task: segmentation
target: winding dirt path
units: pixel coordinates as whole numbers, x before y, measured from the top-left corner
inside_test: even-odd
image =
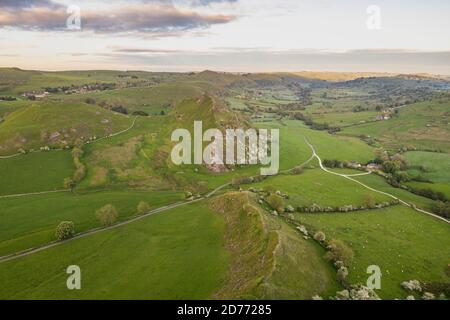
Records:
[[[304,137],[306,144],[311,148],[314,157],[318,159],[320,167],[325,172],[345,178],[356,183],[371,191],[385,195],[400,202],[402,204],[417,211],[428,215],[435,218],[443,221],[450,224],[450,221],[442,217],[427,211],[418,208],[413,204],[411,204],[389,193],[378,190],[371,187],[351,177],[356,175],[347,175],[334,172],[329,170],[323,166],[322,161],[315,149],[313,145],[308,141],[306,137]],[[358,174],[359,176],[363,174]]]

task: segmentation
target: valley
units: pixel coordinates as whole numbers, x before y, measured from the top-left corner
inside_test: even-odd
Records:
[[[422,75],[338,73],[226,73],[207,71],[192,73],[166,73],[135,71],[69,71],[59,72],[27,71],[15,68],[0,68],[0,96],[11,97],[0,102],[0,299],[360,299],[405,299],[408,295],[420,300],[426,291],[438,299],[450,299],[450,178],[448,173],[450,146],[450,97],[448,80]],[[279,171],[273,176],[260,175],[261,164],[226,163],[219,166],[202,163],[175,164],[170,157],[176,142],[170,138],[174,130],[184,128],[194,137],[194,121],[202,121],[203,130],[216,128],[223,133],[228,129],[279,130]],[[82,271],[82,290],[67,290],[65,269],[70,265],[78,265]],[[367,288],[367,268],[374,265],[381,269],[381,288]],[[73,222],[74,230],[67,238],[59,239],[57,229],[62,222]],[[406,290],[401,283],[417,279],[424,289],[420,292]],[[187,156],[195,157],[194,150],[189,149]]]

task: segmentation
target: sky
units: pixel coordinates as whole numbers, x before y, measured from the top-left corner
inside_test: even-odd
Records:
[[[103,69],[161,71],[193,71],[210,70],[234,72],[327,71],[415,73],[450,74],[450,1],[434,0],[234,0],[72,0],[0,0],[0,66],[45,70]]]

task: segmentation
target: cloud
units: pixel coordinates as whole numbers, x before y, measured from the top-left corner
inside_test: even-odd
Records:
[[[268,72],[313,70],[317,71],[380,72],[405,73],[429,73],[450,75],[450,69],[448,62],[450,58],[450,51],[432,51],[428,52],[420,51],[393,49],[379,49],[375,50],[367,49],[334,52],[327,50],[297,50],[273,51],[269,49],[234,48],[233,50],[221,50],[217,48],[212,51],[200,51],[194,52],[183,51],[166,54],[151,54],[151,50],[135,52],[126,49],[102,55],[102,58],[112,65],[116,64],[136,69],[151,70],[156,67],[160,70],[170,69],[176,71],[195,71],[208,69],[213,70],[241,72]],[[161,53],[166,50],[156,50]]]
[[[181,9],[169,3],[153,2],[149,3],[137,3],[121,6],[117,6],[112,9],[101,11],[81,10],[82,31],[91,31],[99,33],[145,33],[164,34],[209,27],[215,24],[221,24],[233,21],[236,17],[229,15],[199,13],[189,9]],[[69,15],[64,7],[56,5],[52,2],[46,0],[38,1],[39,4],[31,5],[31,1],[21,0],[17,6],[13,6],[13,1],[7,0],[9,5],[0,12],[0,26],[25,30],[44,31],[60,31],[66,29],[66,22]]]
[[[113,52],[121,53],[125,53],[146,54],[163,54],[174,53],[178,53],[182,52],[181,50],[169,49],[160,49],[144,48],[124,47],[118,47],[112,46],[114,47],[109,47],[111,48]]]
[[[61,5],[54,2],[50,0],[1,0],[0,3],[0,8],[10,8],[8,9],[14,8],[19,9],[35,7],[45,7],[52,8],[61,7]]]

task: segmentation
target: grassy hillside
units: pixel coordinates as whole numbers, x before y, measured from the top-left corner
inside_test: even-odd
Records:
[[[390,208],[363,213],[327,214],[297,214],[298,219],[312,229],[324,231],[328,239],[338,239],[342,240],[351,247],[354,253],[354,257],[349,270],[349,280],[353,283],[360,283],[365,284],[369,275],[365,272],[369,265],[378,265],[382,272],[381,289],[376,291],[384,299],[404,298],[409,294],[401,288],[400,282],[416,279],[425,283],[437,285],[442,284],[450,285],[450,276],[446,271],[450,255],[446,245],[450,240],[449,225],[402,206],[397,206]]]
[[[81,232],[101,226],[95,215],[95,211],[107,204],[113,204],[119,213],[118,220],[123,221],[137,214],[137,206],[140,201],[146,201],[151,208],[155,208],[180,201],[183,197],[180,193],[172,192],[103,191],[84,194],[74,194],[68,193],[49,194],[15,198],[0,199],[0,217],[2,221],[0,228],[0,256],[48,243],[55,240],[55,228],[62,221],[74,221],[76,232]]]
[[[27,193],[57,190],[63,189],[63,180],[73,174],[74,168],[72,157],[69,151],[52,151],[50,152],[40,152],[32,153],[7,159],[1,159],[0,172],[0,195]]]
[[[339,286],[334,278],[334,271],[330,264],[321,257],[324,250],[311,241],[306,241],[292,228],[279,219],[271,216],[262,210],[256,202],[255,194],[244,192],[231,192],[212,200],[210,206],[225,217],[227,224],[225,232],[225,244],[231,255],[231,264],[228,273],[228,279],[215,297],[220,298],[247,298],[278,299],[309,299],[315,295],[332,295]]]
[[[422,150],[441,150],[445,152],[450,152],[450,130],[448,125],[449,121],[448,111],[450,107],[450,101],[433,100],[410,105],[400,109],[397,116],[387,121],[379,121],[367,124],[363,124],[343,129],[342,134],[354,136],[370,136],[376,138],[383,145],[391,149],[398,149],[402,147],[415,148]]]
[[[388,197],[368,190],[342,177],[335,176],[318,169],[309,169],[298,175],[282,175],[265,179],[263,182],[252,184],[251,187],[259,189],[262,188],[271,187],[284,193],[289,195],[289,199],[285,201],[294,207],[303,206],[309,206],[317,204],[323,207],[339,207],[347,205],[359,206],[364,205],[365,198],[370,195],[375,202],[378,203],[391,200]]]
[[[20,259],[0,264],[0,299],[7,299],[140,299],[205,299],[211,297],[223,282],[229,258],[223,244],[224,220],[218,215],[209,211],[205,204],[194,204],[150,217],[141,221],[75,241]],[[82,273],[82,290],[67,290],[66,283],[67,275],[64,270],[71,264],[79,265]]]
[[[98,138],[125,129],[131,125],[132,119],[120,114],[110,112],[101,108],[85,104],[67,104],[46,102],[42,103],[38,102],[32,104],[28,107],[17,110],[8,115],[4,122],[0,123],[0,154],[5,155],[16,153],[18,149],[22,148],[27,150],[32,149],[38,150],[41,147],[46,146],[60,148],[71,144],[78,138],[83,138],[86,140],[94,136]]]

